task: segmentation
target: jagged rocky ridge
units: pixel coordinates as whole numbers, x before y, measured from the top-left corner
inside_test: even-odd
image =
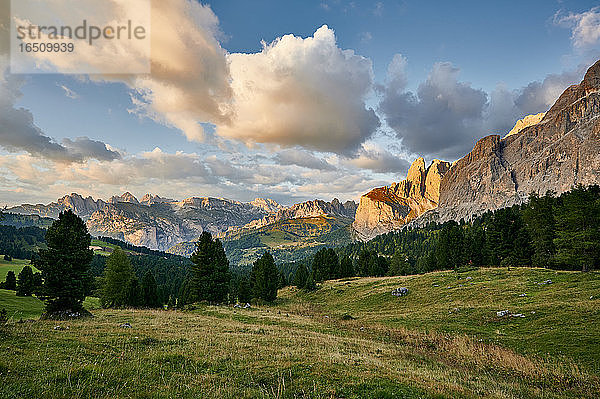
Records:
[[[131,194],[127,192],[120,196],[112,196],[107,203],[101,199],[95,200],[90,197],[85,198],[75,193],[62,197],[56,202],[46,205],[32,205],[26,204],[11,208],[6,211],[21,214],[29,214],[57,218],[60,212],[69,208],[84,219],[91,234],[95,236],[111,236],[138,245],[160,250],[166,250],[177,243],[194,240],[205,230],[218,235],[233,226],[242,226],[252,221],[261,219],[282,206],[269,199],[257,199],[248,204],[221,198],[195,197],[177,201],[146,194],[140,202]]]
[[[471,152],[454,163],[443,173],[438,186],[438,201],[431,201],[426,198],[419,200],[418,196],[409,201],[405,191],[399,196],[393,186],[378,188],[362,196],[353,225],[360,239],[368,239],[380,234],[401,228],[407,224],[420,226],[433,221],[441,222],[452,220],[468,219],[484,212],[523,203],[532,192],[542,195],[549,191],[560,193],[568,191],[577,185],[600,184],[600,60],[588,69],[582,82],[567,88],[548,112],[528,116],[518,121],[513,129],[503,138],[499,135],[490,135],[478,141]],[[414,173],[410,171],[406,181],[412,181]],[[417,159],[418,169],[423,170],[422,161]]]
[[[439,198],[439,189],[441,180],[452,164],[448,162],[435,160],[426,168],[424,158],[418,158],[410,167],[405,180],[385,187],[376,188],[361,197],[353,227],[359,239],[367,240],[375,236],[401,227],[408,222],[416,218],[428,210],[433,209],[437,206]]]
[[[517,133],[501,139],[498,135],[487,136],[479,141],[471,152],[454,164],[441,182],[439,206],[435,213],[437,220],[444,221],[452,219],[457,220],[492,210],[524,202],[532,192],[542,195],[550,190],[560,194],[578,185],[600,184],[600,60],[587,70],[582,82],[565,90],[539,123],[523,128]]]

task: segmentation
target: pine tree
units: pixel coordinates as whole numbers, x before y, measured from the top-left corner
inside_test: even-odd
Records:
[[[127,285],[135,276],[131,262],[126,253],[121,248],[116,247],[108,258],[106,264],[104,271],[104,282],[101,294],[101,302],[104,307],[120,307],[128,305],[126,298],[128,294],[127,291]]]
[[[34,282],[34,277],[32,269],[30,266],[25,266],[21,271],[18,276],[16,291],[16,296],[31,296],[33,293],[35,287]]]
[[[278,289],[281,289],[287,286],[288,284],[285,274],[282,271],[279,272]]]
[[[588,188],[578,187],[567,194],[563,194],[560,198],[558,209],[556,238],[554,242],[557,249],[557,259],[564,264],[578,267],[583,271],[587,271],[600,261],[600,186],[592,186]]]
[[[126,285],[125,294],[125,305],[132,307],[140,307],[144,305],[144,297],[143,293],[142,288],[139,283],[139,280],[135,276],[130,279]]]
[[[142,281],[143,303],[144,306],[152,308],[157,308],[161,306],[161,303],[158,292],[158,288],[154,276],[151,271],[147,271]]]
[[[410,274],[410,269],[411,267],[407,257],[405,254],[397,250],[394,254],[390,263],[390,267],[387,274],[389,276],[395,276],[406,275]]]
[[[523,217],[531,238],[534,252],[532,258],[532,265],[538,267],[550,267],[556,253],[556,248],[554,244],[556,225],[554,218],[554,210],[552,205],[555,200],[552,193],[548,192],[543,198],[534,193],[529,196],[529,202],[523,209]]]
[[[312,277],[313,276],[309,274],[308,276],[305,284],[304,289],[308,291],[312,291],[316,290],[317,287],[315,282]]]
[[[191,269],[192,273],[191,289],[196,300],[205,300],[214,303],[222,302],[226,300],[229,289],[229,284],[231,276],[229,269],[229,263],[222,245],[219,240],[213,240],[211,234],[203,231],[196,245],[196,249],[190,258],[193,264]]]
[[[463,262],[463,234],[462,227],[458,225],[455,221],[445,222],[439,234],[436,255],[438,268],[443,269],[453,269],[462,266]]]
[[[34,263],[37,269],[41,270],[43,281],[43,285],[40,298],[46,302],[46,310],[50,313],[61,311],[83,311],[83,301],[92,288],[92,279],[89,273],[89,266],[93,256],[93,251],[89,249],[91,238],[83,221],[70,210],[59,213],[59,218],[49,227],[45,236],[48,249],[39,250],[39,256],[35,258]]]
[[[315,281],[323,281],[328,279],[339,278],[339,260],[337,255],[333,249],[329,248],[321,248],[314,256],[312,264],[312,276]]]
[[[5,283],[4,281],[3,289],[10,290],[16,290],[17,283],[16,278],[14,271],[13,272],[12,270],[7,272]]]
[[[271,302],[275,300],[277,296],[277,289],[279,278],[279,273],[272,256],[269,252],[265,252],[262,257],[255,261],[251,272],[253,284],[252,289],[254,297],[262,299],[268,302]]]
[[[349,256],[346,255],[341,258],[340,263],[340,268],[339,277],[345,278],[349,277],[353,277],[355,275],[354,268],[352,260]]]
[[[238,302],[243,303],[248,303],[251,301],[252,297],[252,290],[251,288],[249,279],[246,277],[244,277],[239,280],[239,283],[237,293],[237,298]]]
[[[294,273],[293,285],[297,287],[298,288],[304,288],[305,285],[308,277],[308,271],[305,264],[301,263],[296,270],[295,275]]]

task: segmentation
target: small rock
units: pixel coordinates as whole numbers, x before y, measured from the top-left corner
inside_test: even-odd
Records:
[[[470,276],[466,277],[466,280],[472,280],[472,278],[473,277]]]
[[[132,328],[132,325],[131,327],[130,323],[127,322],[127,323],[120,324],[119,327],[124,328]]]
[[[251,305],[248,303],[246,303],[243,308],[246,309],[251,308]]]
[[[404,287],[400,287],[395,289],[390,293],[394,296],[404,296],[408,294],[408,288]]]
[[[519,297],[525,297],[528,295],[525,293],[521,294],[520,293]]]
[[[433,287],[439,287],[439,285],[438,284],[434,284]]]
[[[234,308],[241,308],[242,306],[238,303],[237,302],[234,306]]]
[[[516,314],[510,314],[511,317],[519,317],[524,318],[525,316],[524,314],[518,313]]]
[[[593,298],[593,296],[590,296],[590,300],[594,299]]]
[[[553,284],[553,281],[549,279],[542,282],[539,282],[538,285]]]
[[[62,326],[58,325],[56,326],[55,327],[54,325],[53,330],[64,330],[64,328]]]
[[[535,311],[531,311],[531,314],[535,314],[536,312]]]
[[[510,315],[510,311],[506,310],[502,310],[504,311],[497,311],[496,313],[498,317],[502,317]]]

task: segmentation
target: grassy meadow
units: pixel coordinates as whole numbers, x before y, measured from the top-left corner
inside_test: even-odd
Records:
[[[281,289],[276,304],[248,309],[200,305],[189,311],[130,310],[95,310],[91,320],[14,322],[1,332],[0,351],[6,355],[0,358],[0,397],[72,398],[472,398],[597,398],[600,387],[600,289],[600,273],[557,272],[538,269],[481,269],[464,273],[436,272],[421,276],[382,278],[358,278],[325,282],[316,292],[308,293],[291,288]],[[402,298],[389,295],[392,288],[407,286],[410,294]],[[498,310],[522,313],[525,317],[496,316]],[[133,328],[121,328],[121,323],[130,323]],[[550,279],[552,284],[538,284]]]

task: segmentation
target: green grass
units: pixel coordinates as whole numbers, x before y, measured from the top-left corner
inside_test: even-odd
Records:
[[[11,323],[0,336],[0,397],[74,398],[483,398],[596,398],[600,388],[599,368],[600,300],[600,273],[551,272],[537,269],[484,269],[458,275],[452,272],[438,272],[420,276],[354,279],[326,282],[316,291],[308,294],[289,287],[281,291],[277,304],[245,310],[222,306],[200,306],[194,311],[95,310],[93,319],[59,322]],[[497,318],[495,311],[505,309],[526,314],[525,318]],[[397,298],[390,295],[392,288],[408,286],[409,296]],[[539,285],[534,283],[552,278],[555,284]],[[128,321],[132,329],[118,327]]]
[[[5,281],[7,273],[10,271],[14,271],[16,278],[21,271],[24,266],[29,265],[30,260],[26,260],[14,259],[9,262],[4,260],[2,255],[0,255],[0,281]],[[31,266],[34,272],[39,272],[35,267]]]

